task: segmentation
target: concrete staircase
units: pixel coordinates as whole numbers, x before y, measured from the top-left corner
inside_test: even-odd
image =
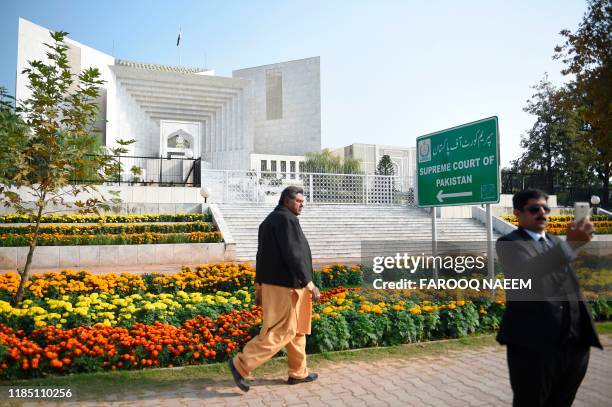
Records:
[[[406,251],[406,241],[410,241],[410,251],[420,252],[420,247],[431,248],[431,218],[427,212],[419,208],[394,206],[321,205],[307,204],[299,218],[301,226],[309,242],[315,263],[329,263],[333,262],[358,263],[362,258],[362,251],[379,255],[397,250]],[[236,243],[236,257],[238,261],[254,261],[256,255],[258,226],[273,209],[274,205],[237,204],[218,204],[219,209]],[[440,241],[457,242],[478,242],[477,247],[486,247],[486,231],[483,225],[474,219],[458,219],[438,218],[438,237]],[[499,234],[494,234],[494,240],[498,238]]]

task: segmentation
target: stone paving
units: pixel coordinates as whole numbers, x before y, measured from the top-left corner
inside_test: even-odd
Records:
[[[250,393],[241,393],[230,380],[201,383],[193,381],[182,383],[179,387],[147,389],[138,387],[128,394],[115,394],[110,391],[103,400],[88,400],[86,395],[78,402],[60,405],[98,405],[133,406],[137,405],[182,406],[343,406],[357,407],[362,406],[510,406],[512,401],[506,364],[505,346],[483,346],[454,350],[438,355],[392,359],[387,358],[376,361],[348,361],[337,364],[325,361],[316,368],[321,378],[313,383],[290,386],[285,384],[286,377],[279,374],[266,376],[252,380]],[[601,338],[608,350],[592,349],[589,370],[578,393],[574,406],[609,406],[612,395],[612,335],[606,335]]]

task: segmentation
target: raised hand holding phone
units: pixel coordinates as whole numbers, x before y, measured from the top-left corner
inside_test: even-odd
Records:
[[[587,243],[592,239],[594,232],[594,225],[590,222],[589,217],[590,208],[588,203],[582,202],[576,202],[574,206],[575,210],[575,222],[569,223],[566,234],[566,240],[571,243],[573,247],[577,248]]]

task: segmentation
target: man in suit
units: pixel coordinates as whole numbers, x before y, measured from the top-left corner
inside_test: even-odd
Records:
[[[257,367],[274,356],[282,347],[286,347],[289,369],[288,385],[314,381],[318,377],[316,373],[309,373],[306,364],[306,335],[311,333],[311,322],[312,302],[319,299],[320,291],[314,284],[311,252],[298,220],[304,205],[303,189],[293,186],[289,186],[283,190],[277,207],[266,218],[259,227],[256,261],[256,304],[263,307],[263,321],[260,333],[246,344],[243,349],[229,364],[236,385],[245,392],[249,390],[249,386],[245,379]]]
[[[545,233],[550,209],[547,204],[548,194],[538,190],[526,190],[513,195],[513,210],[519,225],[518,229],[498,240],[496,249],[506,278],[531,279],[533,290],[518,292],[508,291],[506,309],[502,319],[497,339],[499,343],[507,345],[507,356],[514,406],[570,406],[587,370],[590,346],[601,347],[589,309],[580,290],[576,274],[571,265],[576,256],[576,250],[591,240],[594,228],[588,220],[569,224],[565,241]]]

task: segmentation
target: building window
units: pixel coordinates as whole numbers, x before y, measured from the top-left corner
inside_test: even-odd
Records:
[[[271,120],[282,119],[282,73],[278,70],[272,69],[266,71],[266,119]]]
[[[261,160],[261,171],[267,171],[267,160]]]
[[[275,160],[271,160],[271,170],[272,172],[276,172],[277,170],[277,161]]]
[[[285,173],[287,170],[286,161],[281,161],[281,172]]]
[[[305,162],[301,161],[299,163],[299,171],[300,173],[304,172],[304,163]]]
[[[296,168],[295,161],[290,161],[290,166],[291,178],[293,179],[295,178],[295,174]]]

